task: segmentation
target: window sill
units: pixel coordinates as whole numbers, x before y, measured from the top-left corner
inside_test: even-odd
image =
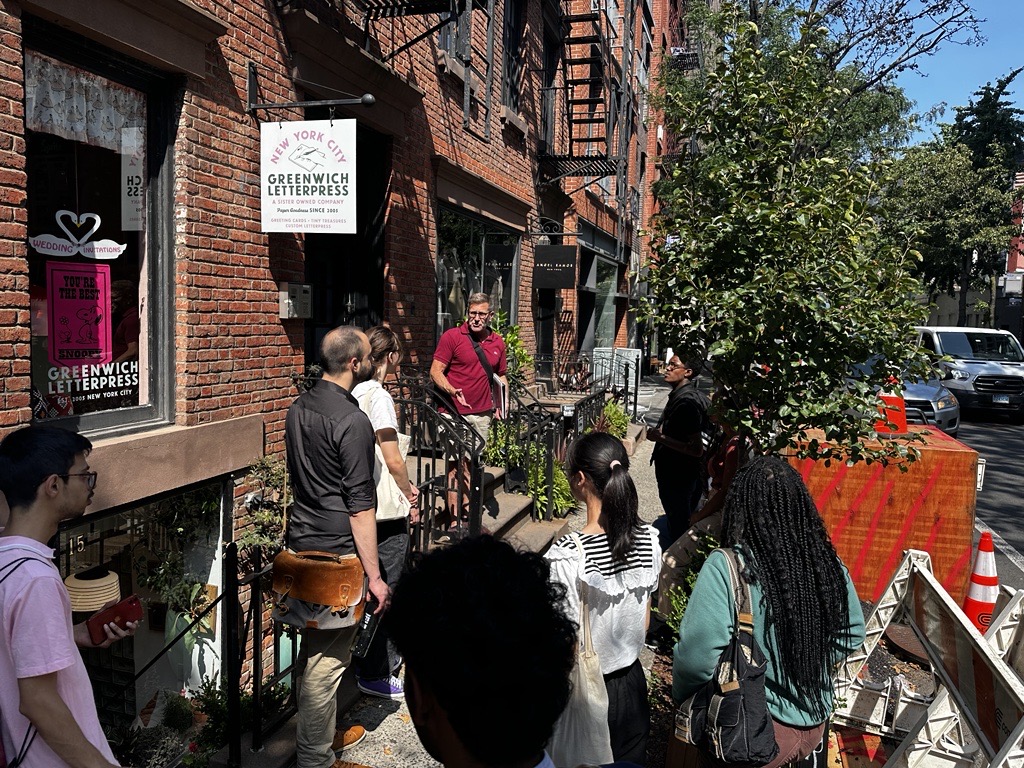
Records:
[[[458,59],[445,50],[437,50],[436,64],[441,71],[464,83],[466,78],[466,68]],[[474,98],[477,97],[480,85],[478,78],[470,72],[470,91]]]
[[[499,118],[503,126],[516,131],[524,137],[528,136],[528,125],[525,119],[505,105],[502,105],[499,114]]]

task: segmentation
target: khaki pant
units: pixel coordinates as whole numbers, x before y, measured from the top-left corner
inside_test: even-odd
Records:
[[[330,768],[337,758],[331,748],[336,728],[336,695],[343,674],[351,659],[351,648],[358,627],[354,626],[331,630],[303,630],[301,648],[298,661],[299,674],[296,678],[297,714],[296,748],[297,752],[297,768]]]

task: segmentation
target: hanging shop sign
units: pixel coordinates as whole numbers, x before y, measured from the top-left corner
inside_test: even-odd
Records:
[[[576,284],[576,270],[577,246],[547,245],[538,245],[535,249],[535,258],[533,280],[533,288],[538,289],[553,289],[574,288]]]
[[[356,233],[356,119],[283,122],[262,123],[261,128],[261,214],[262,232],[283,232]]]
[[[77,255],[96,260],[109,260],[116,259],[126,250],[127,246],[108,239],[89,242],[90,238],[98,231],[101,225],[101,218],[98,214],[89,212],[80,214],[65,210],[58,210],[55,216],[57,226],[64,232],[66,238],[48,234],[29,237],[29,243],[36,251],[45,256],[72,257]]]

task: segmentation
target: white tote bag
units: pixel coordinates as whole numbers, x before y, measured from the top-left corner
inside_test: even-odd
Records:
[[[613,762],[608,721],[608,697],[599,659],[592,643],[587,596],[588,586],[580,580],[578,586],[580,598],[580,633],[577,660],[570,676],[571,692],[568,704],[556,724],[548,749],[549,754],[557,768],[570,768],[583,764],[596,765]],[[571,534],[580,552],[580,571],[583,571],[585,557],[582,542],[577,534]]]
[[[409,516],[411,504],[405,494],[401,491],[387,466],[379,443],[375,441],[374,478],[377,498],[376,521],[404,519]],[[406,458],[411,440],[409,435],[398,433],[398,446],[403,462]],[[369,416],[371,412],[371,400],[376,391],[374,387],[359,400],[360,409]]]

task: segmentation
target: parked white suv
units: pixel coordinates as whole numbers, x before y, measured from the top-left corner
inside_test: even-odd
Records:
[[[1024,351],[1015,336],[1006,331],[983,328],[959,327],[918,327],[919,343],[926,349],[940,356],[947,356],[953,360],[940,363],[945,374],[944,385],[955,394],[962,407],[1010,412],[1024,417]]]

